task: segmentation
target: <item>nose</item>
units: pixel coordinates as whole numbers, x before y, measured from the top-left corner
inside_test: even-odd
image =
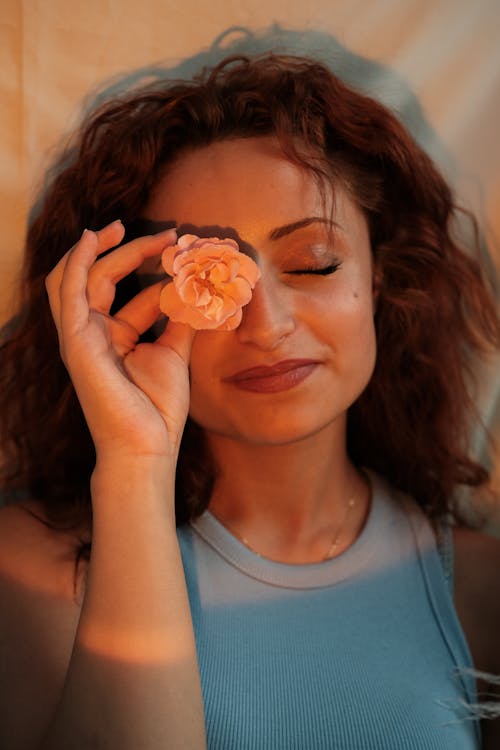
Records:
[[[291,290],[283,287],[277,280],[263,274],[255,287],[251,301],[242,309],[242,320],[236,332],[241,343],[252,345],[266,351],[272,351],[278,348],[289,335],[294,331],[296,326],[293,302],[291,298]]]

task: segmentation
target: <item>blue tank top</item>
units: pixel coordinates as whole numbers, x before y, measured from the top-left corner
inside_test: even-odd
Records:
[[[354,544],[337,558],[314,564],[295,565],[272,562],[251,552],[207,511],[193,523],[178,529],[195,631],[204,702],[208,750],[453,750],[476,750],[480,747],[479,722],[468,718],[467,706],[475,702],[475,682],[461,670],[472,667],[471,657],[454,606],[431,526],[419,507],[407,497],[391,489],[384,481],[370,473],[373,500],[364,528]]]

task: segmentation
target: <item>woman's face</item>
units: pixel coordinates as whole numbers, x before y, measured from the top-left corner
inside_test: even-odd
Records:
[[[150,220],[175,222],[180,233],[190,232],[202,236],[234,237],[259,266],[262,273],[249,304],[243,308],[242,324],[234,331],[201,331],[196,334],[191,357],[191,417],[207,431],[230,438],[255,443],[279,444],[299,440],[326,428],[345,429],[346,410],[358,398],[371,377],[376,356],[373,269],[367,221],[359,208],[340,185],[335,189],[334,224],[330,228],[314,177],[285,159],[273,138],[251,138],[221,141],[180,156],[158,187],[145,214]],[[247,370],[277,366],[273,371]]]

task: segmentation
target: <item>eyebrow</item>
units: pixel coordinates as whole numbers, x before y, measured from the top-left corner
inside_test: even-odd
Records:
[[[272,229],[268,235],[270,240],[277,240],[305,227],[317,222],[325,224],[331,227],[338,227],[339,225],[332,220],[317,216],[313,216],[311,217],[306,217],[300,220]]]

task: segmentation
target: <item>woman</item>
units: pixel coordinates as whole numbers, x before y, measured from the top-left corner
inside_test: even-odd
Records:
[[[499,543],[446,519],[460,520],[454,499],[459,486],[485,486],[489,474],[466,451],[472,408],[469,383],[475,357],[500,341],[500,323],[478,263],[452,239],[453,198],[435,167],[386,108],[346,87],[317,62],[269,56],[228,61],[193,82],[157,85],[106,105],[86,123],[30,226],[27,245],[24,306],[3,347],[1,392],[5,484],[18,498],[2,511],[0,554],[2,577],[2,743],[9,748],[403,748],[480,747],[472,669],[492,675],[500,671],[497,638],[500,614],[494,599]],[[216,285],[233,282],[242,269],[247,295],[229,302]],[[495,722],[490,722],[482,746],[494,747]],[[215,253],[215,273],[203,276],[203,263]],[[225,265],[218,262],[229,245],[236,254]],[[161,306],[171,319],[161,326]]]

